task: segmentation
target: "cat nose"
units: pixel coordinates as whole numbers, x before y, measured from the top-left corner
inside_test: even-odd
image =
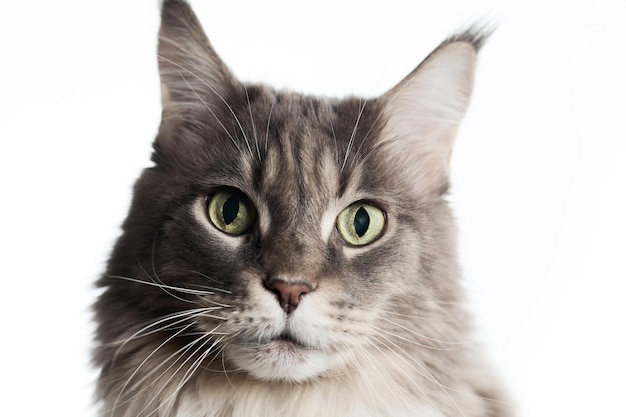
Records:
[[[298,282],[289,282],[281,279],[273,278],[265,283],[266,288],[277,295],[278,300],[281,307],[288,315],[295,310],[299,304],[300,301],[303,296],[313,291],[313,287],[309,283],[300,281]]]

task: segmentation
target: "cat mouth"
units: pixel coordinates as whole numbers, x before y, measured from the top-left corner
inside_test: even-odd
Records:
[[[254,378],[265,381],[278,381],[303,382],[326,371],[330,367],[329,356],[322,350],[308,344],[304,341],[300,340],[294,335],[286,331],[272,335],[268,335],[263,339],[254,341],[242,346],[234,345],[230,358],[237,367],[247,372]]]
[[[309,348],[303,344],[296,339],[294,337],[287,333],[282,333],[277,337],[270,339],[270,343],[274,343],[286,345],[291,345],[295,347],[304,348]]]
[[[269,338],[264,344],[264,349],[271,351],[284,351],[293,352],[305,350],[312,350],[312,347],[305,344],[297,339],[293,336],[288,333],[282,333],[275,337]]]

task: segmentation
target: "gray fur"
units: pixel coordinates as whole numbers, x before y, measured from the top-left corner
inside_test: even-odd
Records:
[[[459,285],[455,249],[455,226],[445,198],[447,178],[444,166],[449,156],[449,145],[423,143],[425,138],[411,139],[389,123],[391,115],[403,111],[394,99],[404,83],[379,99],[327,99],[274,90],[265,86],[240,84],[215,54],[189,6],[184,1],[165,1],[159,41],[159,62],[163,87],[163,116],[153,155],[155,166],[144,171],[136,184],[133,203],[99,286],[104,290],[95,306],[98,329],[94,361],[101,371],[97,389],[103,416],[433,416],[506,417],[510,414],[472,336]],[[225,187],[243,192],[255,207],[259,217],[250,232],[229,237],[211,225],[205,214],[205,198]],[[366,247],[349,247],[334,229],[334,220],[344,207],[363,199],[385,210],[388,224],[380,238]],[[284,313],[267,284],[269,279],[306,283],[312,289],[291,314]],[[485,35],[476,31],[452,36],[421,65],[428,66],[449,43],[462,42],[478,49]],[[421,76],[420,67],[404,81]],[[454,130],[460,119],[452,122],[445,132]],[[400,151],[408,153],[407,160],[397,159]]]

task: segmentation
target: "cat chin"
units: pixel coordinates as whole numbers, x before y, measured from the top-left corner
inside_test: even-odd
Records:
[[[321,375],[338,366],[336,355],[330,354],[302,346],[288,340],[280,339],[275,339],[254,348],[231,349],[228,355],[230,360],[241,370],[256,379],[264,381],[280,381],[298,383],[306,382]]]

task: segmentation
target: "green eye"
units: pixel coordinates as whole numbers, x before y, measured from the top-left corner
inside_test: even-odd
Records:
[[[256,212],[253,206],[247,198],[241,193],[234,190],[224,190],[211,195],[208,199],[207,206],[208,216],[212,224],[221,231],[230,235],[240,235],[247,232],[256,219]]]
[[[386,220],[385,213],[380,209],[370,204],[363,202],[357,202],[349,206],[342,211],[337,218],[336,223],[337,230],[345,242],[353,246],[360,246],[368,244],[377,239],[383,232]]]

